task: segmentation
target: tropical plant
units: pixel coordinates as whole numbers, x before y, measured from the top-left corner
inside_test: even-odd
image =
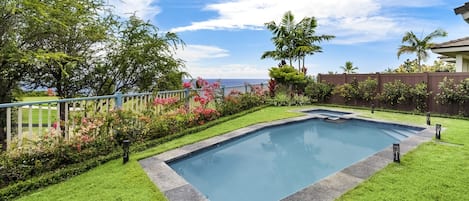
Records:
[[[344,72],[344,73],[348,74],[352,74],[357,72],[354,70],[358,70],[358,67],[352,65],[354,64],[350,61],[346,61],[345,65],[340,67]]]
[[[428,51],[434,43],[430,41],[436,37],[443,37],[447,36],[447,32],[441,29],[437,29],[428,35],[423,38],[418,38],[412,31],[406,32],[402,39],[401,43],[407,43],[407,45],[401,45],[398,50],[397,54],[398,58],[399,58],[401,54],[406,53],[415,53],[417,56],[417,61],[419,68],[420,73],[421,71],[421,66],[422,68],[421,62],[422,60],[426,60],[429,56]]]
[[[333,88],[334,90],[334,85],[328,83],[322,82],[312,82],[308,84],[308,85],[305,89],[305,94],[311,98],[312,100],[313,101],[324,102],[330,98],[332,94]]]
[[[359,82],[358,83],[358,98],[367,102],[372,101],[374,100],[377,94],[378,85],[378,81],[375,79],[371,79],[369,76],[366,80]]]
[[[411,100],[412,96],[410,92],[411,86],[405,83],[400,80],[395,80],[394,82],[384,83],[383,88],[383,90],[380,96],[381,100],[386,104],[388,104],[392,106],[399,104],[407,103]]]
[[[271,39],[276,49],[272,51],[267,51],[262,54],[261,59],[270,58],[277,60],[288,60],[290,66],[293,66],[293,60],[297,60],[299,62],[298,66],[298,70],[301,71],[301,61],[303,61],[303,67],[304,65],[304,60],[306,55],[311,55],[317,52],[321,52],[321,47],[315,44],[335,37],[331,35],[315,35],[315,30],[317,27],[317,20],[313,17],[304,17],[299,23],[295,23],[294,16],[290,10],[284,14],[280,23],[278,25],[274,20],[265,24],[266,28],[272,32],[274,36]]]
[[[415,109],[421,112],[423,112],[427,109],[428,105],[427,104],[427,100],[431,92],[428,92],[427,83],[423,82],[422,82],[415,84],[415,86],[414,87],[410,89],[410,92],[412,97],[412,101],[415,105],[416,107]]]
[[[345,102],[348,102],[352,100],[358,100],[359,95],[358,86],[358,82],[355,78],[351,83],[347,83],[335,87],[332,93],[335,94],[339,94],[339,96],[343,97]]]
[[[282,84],[288,86],[290,86],[298,84],[304,84],[308,81],[305,75],[292,67],[285,65],[287,66],[279,67],[272,67],[269,71],[269,76],[274,79],[276,83]]]

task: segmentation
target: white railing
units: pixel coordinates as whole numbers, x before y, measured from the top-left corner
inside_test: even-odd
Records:
[[[155,98],[162,98],[177,97],[180,101],[184,101],[191,108],[194,103],[188,99],[191,93],[189,89],[184,90],[162,91],[155,93],[143,93],[125,94],[117,93],[113,95],[89,97],[64,99],[47,101],[27,102],[0,104],[0,110],[6,110],[6,124],[5,128],[0,128],[6,132],[6,145],[9,150],[14,140],[20,147],[25,139],[30,140],[34,140],[45,132],[44,129],[48,129],[52,127],[63,133],[63,137],[67,140],[73,135],[73,129],[77,126],[79,117],[93,117],[99,114],[108,113],[116,109],[129,110],[135,112],[142,112],[148,108],[149,104],[152,104]],[[267,85],[263,84],[247,85],[223,87],[218,89],[222,96],[227,96],[233,89],[243,93],[251,92],[251,86],[257,86],[265,89]],[[200,94],[200,89],[195,91]]]

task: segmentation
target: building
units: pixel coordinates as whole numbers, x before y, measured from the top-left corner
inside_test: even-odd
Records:
[[[445,61],[455,62],[456,72],[469,72],[469,37],[464,37],[466,38],[462,38],[434,45],[431,49],[434,53],[440,54]],[[461,15],[464,20],[469,24],[469,2],[467,2],[462,6],[458,7],[454,9],[455,15]]]
[[[431,49],[432,52],[435,53],[442,55],[447,61],[451,62],[455,62],[456,73],[457,72],[469,72],[469,37],[464,37],[466,38],[462,38],[454,40],[453,40],[438,44],[435,44]]]

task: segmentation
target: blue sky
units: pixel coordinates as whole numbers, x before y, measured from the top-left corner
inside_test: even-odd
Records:
[[[442,42],[468,36],[469,32],[469,24],[465,23],[459,15],[455,15],[453,9],[462,5],[468,0],[308,0],[154,0],[107,0],[114,6],[117,14],[124,16],[134,12],[140,17],[151,22],[162,31],[174,31],[186,42],[186,48],[177,51],[177,56],[186,61],[186,69],[193,77],[216,78],[268,78],[268,69],[279,63],[270,59],[263,60],[259,59],[263,52],[274,48],[270,40],[272,35],[262,24],[273,20],[278,22],[286,11],[291,10],[294,14],[297,22],[306,16],[314,16],[318,21],[317,33],[335,35],[335,39],[321,43],[324,52],[307,57],[305,65],[308,69],[308,74],[326,73],[332,71],[341,73],[340,67],[347,61],[352,61],[360,73],[371,73],[384,71],[388,67],[395,68],[407,58],[414,59],[415,55],[404,55],[398,60],[396,53],[405,32],[412,31],[418,36],[427,34],[440,27],[449,33],[446,38],[437,38],[433,42]],[[438,56],[432,53],[426,63],[432,63]]]

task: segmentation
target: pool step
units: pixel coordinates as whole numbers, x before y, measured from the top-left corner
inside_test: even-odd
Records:
[[[384,133],[400,141],[406,139],[408,136],[401,133],[393,129],[390,130],[386,129],[387,130],[382,130]]]
[[[404,136],[408,137],[416,133],[411,130],[402,130],[392,129],[393,131],[398,133]]]

